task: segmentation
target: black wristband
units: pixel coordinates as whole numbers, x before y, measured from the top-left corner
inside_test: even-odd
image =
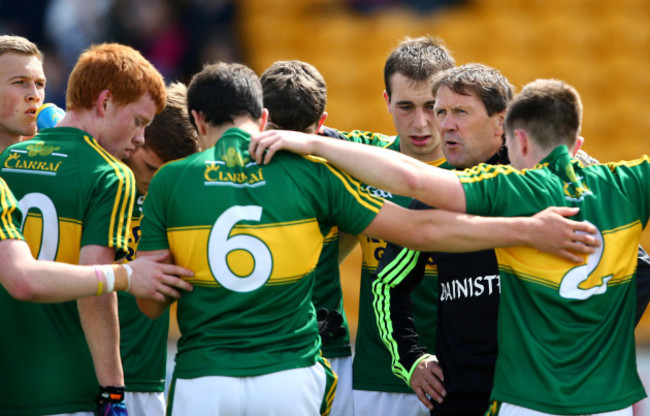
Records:
[[[100,393],[95,400],[98,406],[102,406],[108,403],[120,403],[124,401],[125,395],[125,386],[99,386]]]

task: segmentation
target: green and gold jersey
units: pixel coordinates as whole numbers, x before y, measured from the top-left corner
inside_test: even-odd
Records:
[[[312,298],[315,268],[327,233],[336,224],[344,231],[357,234],[365,229],[381,208],[383,202],[362,189],[360,183],[320,159],[303,157],[286,152],[277,153],[270,165],[258,165],[251,161],[248,151],[250,135],[239,129],[229,129],[212,148],[163,166],[152,180],[145,204],[139,249],[143,251],[169,249],[176,263],[194,271],[195,275],[187,279],[195,288],[178,301],[178,321],[181,334],[176,358],[175,377],[187,378],[215,375],[242,377],[252,376],[313,365],[319,353],[320,343]]]
[[[341,324],[345,331],[341,336],[330,339],[328,343],[322,343],[321,348],[324,357],[329,358],[352,356],[350,341],[349,327],[344,309],[343,300],[343,294],[341,285],[338,258],[339,253],[338,236],[338,227],[333,226],[326,235],[315,273],[316,277],[313,291],[312,300],[317,311],[323,308],[328,311],[336,311],[341,314],[343,323]]]
[[[11,239],[17,239],[24,240],[20,231],[20,224],[22,216],[16,200],[4,180],[0,177],[0,204],[1,208],[0,217],[0,241]]]
[[[614,411],[631,405],[646,396],[637,372],[634,336],[634,318],[636,301],[635,270],[639,239],[650,215],[650,165],[647,157],[633,161],[585,167],[571,159],[565,146],[556,149],[533,169],[520,171],[507,166],[483,165],[458,173],[466,193],[468,214],[513,216],[530,215],[552,205],[580,207],[580,211],[573,219],[589,221],[598,228],[602,246],[579,265],[523,247],[496,250],[501,276],[501,292],[498,333],[499,348],[492,399],[552,414],[588,414]]]
[[[120,256],[126,253],[130,219],[135,191],[133,175],[127,167],[108,153],[88,134],[75,128],[62,127],[43,130],[33,139],[12,145],[0,155],[0,173],[14,194],[24,215],[23,234],[35,257],[41,260],[52,260],[77,264],[81,247],[87,245],[114,247]],[[94,398],[97,393],[97,382],[91,357],[80,322],[75,301],[56,304],[34,304],[13,300],[3,288],[0,292],[0,315],[12,319],[3,319],[0,325],[0,332],[8,342],[0,343],[1,368],[6,382],[0,390],[0,415],[33,415],[90,411],[95,409]]]
[[[358,323],[353,364],[353,389],[360,390],[381,391],[403,393],[413,393],[412,389],[392,373],[392,357],[380,338],[373,307],[372,283],[379,263],[387,244],[384,240],[369,238],[360,234],[359,239],[362,252],[362,263]],[[418,329],[419,341],[432,352],[435,345],[438,288],[436,280],[436,267],[429,258],[425,272],[425,277],[412,295],[414,320]],[[355,131],[348,133],[343,133],[350,141],[377,146],[399,151],[400,147],[399,136],[391,137],[379,134],[360,131]],[[377,197],[388,200],[406,208],[413,198],[393,194],[365,184],[363,188]],[[447,162],[444,158],[430,163],[435,166],[440,166]]]
[[[169,326],[169,310],[165,311],[158,319],[153,320],[142,314],[138,307],[135,297],[125,292],[118,292],[118,307],[120,327],[120,347],[126,387],[126,391],[139,392],[164,392],[167,360],[167,346]],[[131,233],[126,261],[134,260],[141,233],[140,225],[144,195],[137,193],[131,219]]]
[[[335,310],[341,314],[343,321],[342,326],[345,331],[344,335],[332,339],[327,343],[322,344],[321,349],[324,356],[328,358],[351,356],[350,335],[349,326],[344,308],[339,266],[338,259],[338,227],[333,227],[326,236],[325,241],[317,267],[316,274],[316,279],[313,292],[313,302],[317,311],[324,308],[330,311]],[[349,141],[383,147],[391,145],[395,138],[376,133],[356,130],[351,132],[337,132],[339,137]]]

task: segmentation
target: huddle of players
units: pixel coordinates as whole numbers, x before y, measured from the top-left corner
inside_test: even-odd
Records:
[[[49,259],[84,264],[109,263],[139,246],[144,255],[171,254],[171,260],[193,271],[193,291],[185,293],[178,302],[181,336],[168,413],[191,414],[210,408],[225,414],[280,414],[290,402],[295,414],[426,414],[432,406],[434,414],[482,414],[488,408],[497,351],[496,308],[501,286],[494,250],[462,254],[439,253],[443,246],[455,251],[453,238],[437,228],[428,235],[429,215],[448,214],[397,210],[380,198],[406,206],[411,199],[362,183],[322,161],[287,155],[267,166],[255,165],[247,149],[251,136],[267,127],[321,133],[352,141],[393,149],[435,166],[466,168],[482,162],[505,163],[503,116],[514,90],[499,72],[478,64],[457,67],[446,49],[434,38],[405,39],[392,53],[385,66],[386,102],[399,135],[395,138],[364,132],[345,133],[322,128],[326,98],[325,83],[314,67],[298,61],[278,62],[262,74],[262,82],[246,67],[224,64],[208,66],[193,78],[187,94],[180,84],[165,88],[158,73],[134,51],[119,45],[100,45],[83,54],[70,77],[80,76],[78,89],[71,81],[66,105],[68,113],[56,129],[39,132],[35,139],[14,145],[2,154],[3,174],[26,218],[12,228],[22,229],[27,241],[41,243],[33,252],[45,254],[53,228],[46,221],[56,219],[60,250]],[[143,312],[163,319],[144,320],[132,296],[119,294],[122,360],[115,347],[114,305],[86,306],[71,304],[34,305],[16,301],[3,294],[3,316],[22,317],[3,324],[2,333],[18,334],[1,356],[13,358],[2,365],[17,383],[4,391],[3,414],[43,414],[92,411],[97,379],[107,394],[102,406],[123,405],[124,389],[137,393],[125,400],[133,415],[165,411],[162,398],[169,305],[177,296],[137,301]],[[401,250],[389,246],[382,260],[383,238],[433,253],[413,256],[396,293],[412,297],[413,321],[409,309],[395,320],[396,338],[375,317],[372,294],[373,274],[386,275],[385,267]],[[362,233],[363,262],[359,325],[353,368],[338,273],[339,241]],[[485,110],[482,127],[468,133],[442,124],[444,147],[435,121],[434,74],[444,71],[441,82],[454,94],[475,99]],[[116,56],[136,63],[152,78],[136,87],[124,88],[118,75],[113,83],[84,88],[102,56],[109,67]],[[429,371],[441,381],[432,392],[418,378],[422,361],[439,368]],[[163,163],[189,155],[200,148],[205,151],[168,165],[154,179],[140,225],[143,197],[154,173]],[[317,327],[324,342],[322,350],[340,376],[338,381],[318,354]],[[49,368],[35,395],[33,375],[28,369]],[[279,310],[285,313],[290,326],[263,320]],[[298,384],[307,391],[304,397],[283,393],[283,386]],[[67,200],[52,193],[52,184],[66,182]],[[424,236],[418,242],[403,236],[411,225]],[[522,244],[518,241],[479,243],[478,248]],[[318,325],[310,299],[305,299],[313,279]],[[421,405],[406,383],[391,374],[392,367],[412,387],[427,406]],[[300,240],[300,247],[278,248],[277,241]],[[473,295],[459,295],[462,281],[469,281]],[[461,119],[462,105],[441,109]],[[401,218],[402,230],[386,229]],[[120,165],[118,158],[125,160],[136,176]],[[74,383],[56,383],[63,373]],[[441,400],[434,407],[422,394]],[[640,299],[636,308],[642,312],[648,300]],[[416,341],[413,322],[417,327],[423,349]],[[400,214],[385,220],[388,208]],[[60,334],[63,317],[70,328]],[[440,364],[424,352],[435,351]],[[219,396],[210,393],[216,386],[224,391]],[[38,324],[25,334],[25,323]],[[254,260],[240,254],[244,248]]]
[[[422,401],[434,414],[483,415],[490,404],[498,349],[497,314],[501,289],[500,274],[494,249],[462,254],[404,251],[398,246],[390,244],[380,259],[382,241],[362,236],[363,259],[360,308],[353,376],[354,400],[347,400],[350,394],[339,385],[331,414],[425,414],[429,411],[408,400],[416,399],[407,384],[415,389]],[[481,163],[509,164],[503,124],[506,109],[514,94],[514,87],[497,71],[484,65],[470,64],[453,69],[453,60],[442,46],[431,38],[406,39],[388,58],[385,69],[387,107],[393,115],[399,135],[395,138],[364,132],[344,133],[322,128],[322,134],[399,151],[434,166],[449,168],[469,168]],[[342,365],[340,344],[347,342],[345,322],[332,309],[341,296],[331,289],[330,304],[320,301],[319,288],[329,286],[316,284],[314,301],[322,316],[321,332],[330,345],[324,344],[323,353],[334,362],[333,367],[338,369]],[[648,302],[647,290],[648,256],[638,247],[637,294],[634,322],[638,322]],[[573,399],[565,397],[553,407],[552,397],[537,409],[560,413],[579,406]],[[379,274],[379,282],[391,281],[390,295],[384,297],[378,289],[371,289],[374,274]],[[625,390],[627,406],[643,397],[638,384]],[[440,126],[445,142],[441,147],[433,119],[441,114],[457,117],[462,121],[444,118]],[[453,99],[438,96],[439,109],[434,112],[434,95],[416,92],[438,91],[441,85]],[[376,195],[395,201],[402,198],[395,193],[369,186]],[[393,371],[407,383],[401,384],[391,375],[382,379],[382,369],[388,370],[392,359]],[[480,124],[473,128],[460,118],[468,111]],[[427,123],[417,119],[417,111],[426,111],[428,105],[432,116]],[[427,350],[436,353],[425,372],[418,367],[421,360],[429,360]],[[317,273],[317,279],[333,281],[339,277],[335,273]],[[284,63],[276,63],[275,73],[290,65],[301,67],[304,63]],[[390,312],[383,315],[379,304],[389,298]],[[406,125],[404,115],[409,111],[416,114],[415,122]],[[428,74],[417,78],[418,70],[422,71],[427,57]],[[302,131],[285,121],[279,128]],[[410,208],[420,209],[429,207],[414,200]],[[436,377],[426,388],[421,377]],[[586,411],[604,408],[598,404],[589,404]],[[273,121],[274,106],[265,100]],[[401,64],[400,72],[392,72],[396,60]],[[424,393],[439,402],[434,407]],[[388,349],[381,346],[379,332]],[[319,264],[328,261],[322,254]],[[581,108],[578,97],[574,105]],[[621,395],[613,394],[614,399],[619,400]],[[409,152],[409,144],[417,150]],[[606,406],[622,406],[617,402]],[[341,374],[350,374],[344,368]]]

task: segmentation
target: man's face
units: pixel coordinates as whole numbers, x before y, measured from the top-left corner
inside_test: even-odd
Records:
[[[385,93],[388,111],[392,114],[396,130],[400,138],[400,152],[425,162],[435,160],[443,157],[440,148],[440,137],[437,129],[435,117],[433,112],[434,100],[431,89],[432,81],[426,81],[416,82],[399,73],[394,73],[389,80],[393,94],[389,99]]]
[[[137,190],[142,194],[146,194],[151,180],[156,172],[164,163],[156,153],[150,148],[145,146],[141,146],[136,149],[125,162],[133,172],[136,182]]]
[[[116,104],[110,97],[105,103],[105,110],[104,115],[99,132],[95,137],[101,146],[114,156],[120,159],[126,159],[140,146],[144,143],[144,128],[152,122],[157,107],[147,92],[136,101],[125,105]]]
[[[468,168],[484,162],[497,152],[502,145],[503,123],[503,112],[488,116],[487,111],[480,98],[473,94],[467,95],[458,94],[445,86],[441,86],[437,92],[434,110],[442,139],[442,150],[448,162],[456,168]]]
[[[19,141],[21,136],[32,137],[37,131],[35,112],[43,104],[45,93],[45,77],[42,62],[36,57],[9,52],[4,54],[0,55],[0,137],[9,138],[15,141]]]

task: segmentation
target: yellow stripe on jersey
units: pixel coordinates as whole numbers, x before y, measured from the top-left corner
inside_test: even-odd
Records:
[[[229,238],[241,235],[249,236],[264,243],[271,255],[273,265],[270,277],[265,284],[269,286],[283,284],[289,284],[299,280],[314,270],[321,252],[324,239],[316,219],[310,219],[276,224],[256,225],[239,225],[232,228]],[[169,246],[176,264],[194,271],[195,277],[185,279],[195,285],[208,286],[219,286],[211,271],[209,260],[210,254],[205,252],[212,227],[205,227],[176,227],[167,230]],[[226,253],[226,260],[231,272],[244,278],[250,274],[255,266],[255,258],[246,249],[236,249]]]
[[[0,240],[13,239],[21,239],[21,233],[14,225],[12,220],[13,214],[16,208],[16,205],[11,203],[11,194],[8,187],[4,181],[0,177],[0,201],[2,212],[1,217],[2,227],[0,227]]]
[[[650,161],[650,160],[647,155],[642,157],[634,160],[625,161],[613,162],[611,162],[606,164],[610,169],[612,171],[621,166],[631,167],[639,165],[643,163],[649,163]]]
[[[314,221],[314,219],[304,219],[300,220],[281,222],[270,224],[248,225],[239,224],[234,228],[262,228],[269,227],[273,228],[283,226],[288,226],[300,224],[312,224]],[[212,229],[213,225],[196,225],[194,226],[171,227],[167,229],[167,232],[181,231],[202,230],[208,230]]]
[[[607,285],[612,286],[628,282],[635,272],[637,251],[628,249],[630,246],[637,247],[642,230],[639,220],[632,223],[602,232],[604,254],[591,270],[584,270],[588,277],[577,286],[581,289],[588,289],[602,284],[605,277],[612,276]],[[509,272],[516,270],[517,275],[523,280],[553,288],[559,288],[563,278],[568,272],[577,267],[586,267],[587,259],[581,264],[575,264],[552,255],[539,252],[535,249],[527,247],[514,247],[495,249],[500,269]]]
[[[120,184],[115,198],[113,210],[111,216],[108,240],[108,247],[115,247],[122,250],[128,250],[128,237],[124,236],[125,229],[128,234],[130,227],[130,215],[133,210],[135,191],[135,185],[133,175],[128,167],[100,146],[95,139],[88,136],[83,136],[86,143],[94,149],[113,168]],[[115,236],[117,241],[117,247],[113,242],[113,236]],[[115,224],[116,216],[118,220],[117,228]]]
[[[304,157],[315,163],[320,163],[325,165],[333,174],[339,178],[345,187],[357,200],[360,204],[374,212],[377,214],[383,205],[383,200],[372,195],[365,190],[361,189],[361,183],[348,174],[335,168],[329,164],[326,160],[309,156]]]
[[[82,222],[78,220],[59,218],[58,226],[59,228],[59,239],[55,261],[78,264],[80,251],[82,230]],[[39,252],[44,234],[42,216],[39,212],[29,212],[25,219],[24,230],[24,237],[28,244],[34,258],[38,258]]]
[[[455,171],[461,183],[470,183],[479,182],[486,179],[489,179],[501,174],[506,174],[519,173],[519,171],[508,165],[481,165],[467,169],[467,172],[463,171]],[[526,174],[525,170],[520,172]]]

